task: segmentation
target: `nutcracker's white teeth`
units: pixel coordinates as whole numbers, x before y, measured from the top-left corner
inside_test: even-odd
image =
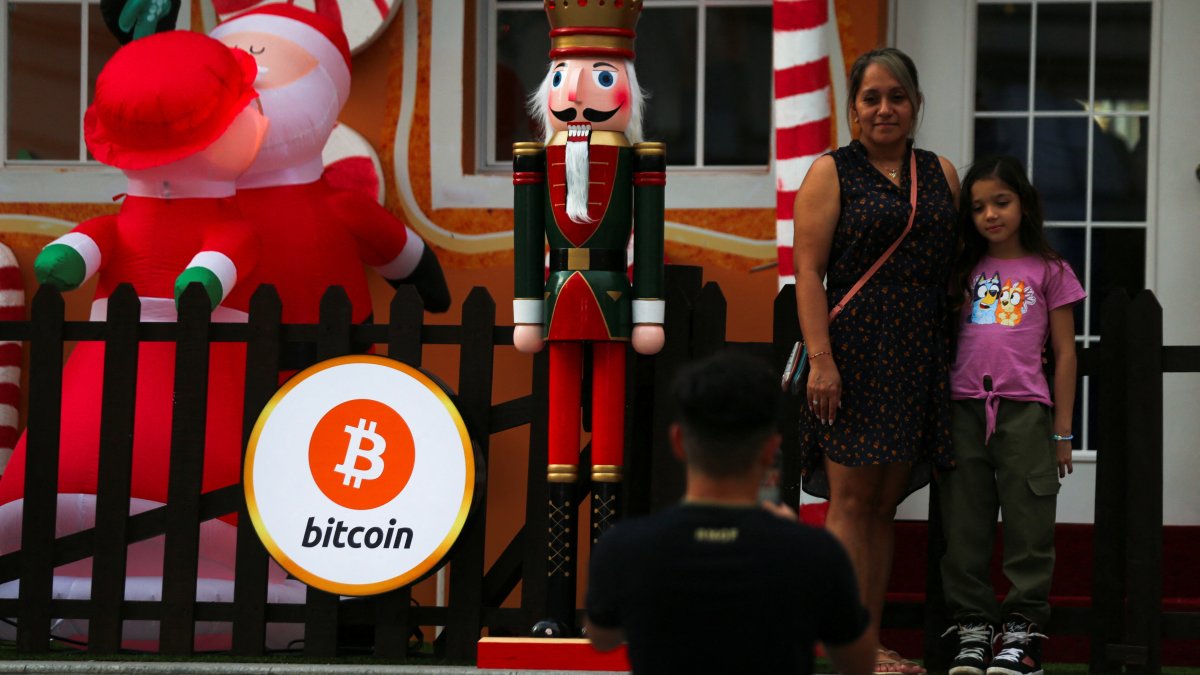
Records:
[[[568,124],[568,140],[573,141],[587,141],[590,136],[591,130],[592,129],[591,124],[586,123],[580,124]]]

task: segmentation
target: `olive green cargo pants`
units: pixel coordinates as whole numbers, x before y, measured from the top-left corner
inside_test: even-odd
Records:
[[[1050,615],[1049,594],[1055,558],[1054,540],[1057,496],[1059,485],[1050,411],[1043,403],[1000,400],[995,430],[985,445],[985,408],[983,399],[953,402],[952,428],[957,468],[939,475],[940,504],[947,547],[941,566],[947,609],[957,624],[968,618],[984,619],[995,625],[1012,614],[1021,614],[1034,623],[1044,626]],[[1013,585],[1001,605],[989,579],[998,511],[1003,519],[1003,573]]]

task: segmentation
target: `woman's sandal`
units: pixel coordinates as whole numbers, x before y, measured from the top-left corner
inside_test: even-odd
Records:
[[[877,651],[877,656],[874,669],[874,673],[896,673],[908,675],[916,675],[926,673],[925,669],[916,662],[905,659],[896,651],[881,647]]]

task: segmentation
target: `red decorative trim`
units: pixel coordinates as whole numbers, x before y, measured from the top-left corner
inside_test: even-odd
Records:
[[[544,172],[519,171],[513,173],[513,184],[517,185],[540,184],[544,183],[545,176]]]
[[[633,182],[635,186],[664,186],[666,182],[666,176],[665,172],[655,172],[646,171],[642,172],[635,172],[633,178]]]
[[[549,59],[566,58],[581,56],[605,56],[618,57],[631,60],[636,56],[632,49],[592,46],[579,46],[577,47],[563,47],[551,49],[549,53]]]
[[[584,27],[576,26],[574,27],[564,27],[552,29],[549,34],[552,39],[558,37],[578,35],[592,35],[622,37],[631,39],[635,38],[636,34],[633,30],[611,27]]]

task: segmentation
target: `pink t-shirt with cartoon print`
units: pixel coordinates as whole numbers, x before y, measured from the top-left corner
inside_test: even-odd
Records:
[[[1001,259],[984,256],[971,274],[973,292],[962,314],[956,358],[951,371],[951,392],[953,400],[988,399],[991,419],[999,398],[1052,404],[1047,382],[1042,369],[1041,354],[1049,336],[1049,312],[1087,297],[1069,264],[1061,260],[1046,260],[1037,254],[1015,259]],[[984,381],[990,377],[990,392]]]

